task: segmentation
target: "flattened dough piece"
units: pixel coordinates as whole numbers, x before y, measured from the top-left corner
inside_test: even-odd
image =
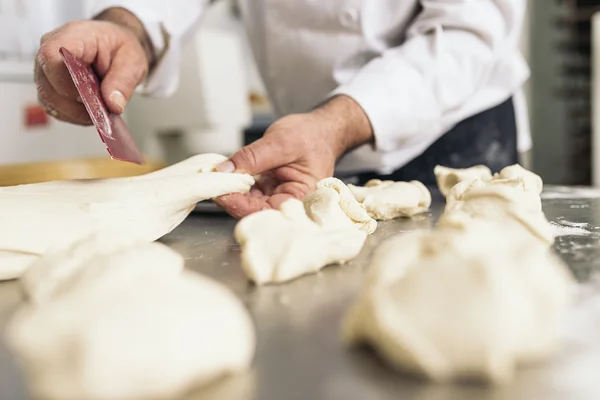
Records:
[[[352,185],[347,185],[354,196],[365,208],[369,216],[377,220],[383,220],[392,219],[400,217],[409,217],[426,212],[429,208],[431,204],[431,195],[427,187],[420,182],[416,181],[406,182],[401,182],[374,180],[369,180],[364,187]]]
[[[234,235],[241,248],[242,268],[249,279],[259,285],[270,283],[281,283],[309,273],[315,273],[327,265],[344,262],[352,259],[359,254],[367,237],[367,233],[352,226],[338,229],[326,229],[322,228],[309,219],[300,200],[291,199],[283,203],[280,210],[266,210],[245,217],[235,226]]]
[[[348,187],[340,180],[336,178],[327,178],[318,182],[315,191],[306,196],[303,200],[306,212],[311,219],[318,225],[327,229],[336,229],[354,227],[365,231],[370,234],[376,230],[377,222],[371,218],[362,204],[358,202]]]
[[[501,222],[508,225],[517,225],[549,247],[554,243],[554,237],[549,223],[541,209],[540,204],[533,201],[532,196],[538,196],[533,193],[524,192],[500,185],[487,185],[483,187],[469,190],[463,195],[462,200],[447,205],[445,213],[439,218],[438,225],[443,225],[448,218],[452,218],[457,213],[473,219],[487,220]]]
[[[193,209],[197,202],[235,192],[248,192],[255,180],[248,175],[198,171],[209,171],[226,158],[220,155],[206,154],[193,157],[181,163],[147,175],[125,178],[69,181],[60,181],[0,188],[0,277],[1,281],[20,277],[31,262],[51,248],[67,246],[81,238],[100,230],[125,231],[134,238],[149,242],[160,238],[178,226]]]
[[[465,220],[452,226],[429,231],[412,232],[389,240],[376,250],[372,267],[360,297],[347,314],[343,328],[344,338],[348,344],[370,343],[384,360],[394,368],[439,381],[461,378],[473,378],[494,383],[503,383],[511,380],[515,366],[521,363],[543,360],[557,347],[558,323],[573,296],[574,281],[567,269],[549,249],[530,237],[523,236],[521,229],[494,222]],[[522,240],[508,240],[517,236]]]
[[[119,250],[111,254],[97,253],[93,260],[80,259],[84,265],[71,268],[73,275],[69,285],[64,285],[40,304],[27,304],[18,311],[8,328],[8,342],[23,367],[31,393],[37,398],[64,400],[115,400],[168,399],[179,398],[191,389],[207,384],[222,376],[246,370],[250,364],[255,350],[255,336],[251,319],[241,303],[227,288],[212,280],[191,272],[177,273],[183,263],[182,257],[158,242]],[[70,251],[62,261],[56,255],[46,267],[61,269],[62,262],[69,262]]]
[[[439,165],[434,168],[434,172],[437,181],[438,187],[443,196],[446,197],[452,188],[457,184],[464,181],[470,181],[477,178],[481,179],[483,181],[492,180],[492,175],[491,171],[487,166],[481,165],[477,165],[469,168],[461,169],[454,169]]]

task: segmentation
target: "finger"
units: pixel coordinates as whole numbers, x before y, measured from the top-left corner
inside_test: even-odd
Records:
[[[146,77],[148,70],[148,62],[142,46],[136,41],[132,41],[122,46],[116,53],[110,64],[110,68],[103,79],[101,86],[101,92],[110,111],[119,114],[123,112],[135,89]]]
[[[274,191],[274,195],[287,194],[295,198],[300,199],[304,198],[309,192],[309,188],[307,184],[302,182],[286,182],[279,185]]]
[[[280,205],[286,201],[294,198],[294,196],[290,194],[283,193],[281,194],[277,194],[269,197],[268,202],[268,203],[272,208],[277,209],[281,206]]]
[[[76,100],[61,96],[55,90],[48,80],[45,74],[41,73],[37,77],[37,82],[38,98],[40,103],[47,113],[60,120],[81,125],[89,125],[92,123],[88,113],[83,104],[76,101]]]
[[[61,47],[65,47],[76,56],[82,59],[85,63],[90,64],[94,61],[97,51],[97,47],[96,40],[91,40],[91,35],[88,34],[81,22],[71,22],[60,28],[47,34],[42,37],[41,45],[36,58],[36,63],[39,68],[46,76],[48,80],[58,94],[73,100],[79,99],[79,95],[73,83],[70,75],[64,63],[59,51]]]
[[[262,190],[256,187],[251,189],[249,194],[251,197],[260,198],[264,198],[266,197]]]
[[[62,58],[51,55],[51,50],[46,46],[41,48],[38,54],[38,74],[46,76],[49,83],[59,95],[75,101],[80,97],[78,92],[67,69],[62,60]]]
[[[297,149],[287,143],[272,138],[268,136],[262,138],[239,150],[230,158],[230,162],[233,163],[236,172],[243,172],[255,175],[289,164],[297,160]]]
[[[266,195],[273,195],[277,187],[281,182],[268,175],[262,175],[258,180],[256,186]]]
[[[41,46],[53,36],[57,34],[59,31],[59,29],[56,29],[49,32],[48,32],[41,37],[39,45]]]
[[[215,203],[223,208],[228,213],[236,219],[240,219],[248,215],[262,210],[271,208],[268,202],[264,199],[253,197],[248,195],[238,194],[230,194],[214,199]]]

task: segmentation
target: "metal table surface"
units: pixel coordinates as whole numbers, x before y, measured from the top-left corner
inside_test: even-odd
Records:
[[[488,399],[533,400],[600,399],[600,279],[595,278],[600,269],[600,190],[578,188],[548,187],[544,195],[544,210],[558,235],[555,248],[569,265],[580,284],[581,293],[563,325],[564,347],[548,363],[520,368],[514,383],[502,388],[491,388],[473,384],[432,384],[403,376],[389,370],[368,349],[345,349],[340,340],[340,325],[345,312],[359,291],[373,249],[386,238],[411,230],[433,226],[442,208],[442,201],[435,201],[431,214],[411,219],[382,222],[358,258],[346,265],[328,267],[318,274],[304,277],[283,285],[256,287],[248,283],[239,266],[239,247],[231,237],[235,221],[226,216],[194,214],[162,241],[185,256],[187,267],[216,279],[231,288],[246,304],[254,319],[258,336],[258,346],[252,370],[248,374],[224,380],[188,399],[267,400],[371,400],[388,399],[453,400]],[[0,399],[23,400],[22,389],[6,355],[0,350]],[[17,282],[0,284],[0,322],[5,323],[10,312],[20,301]]]

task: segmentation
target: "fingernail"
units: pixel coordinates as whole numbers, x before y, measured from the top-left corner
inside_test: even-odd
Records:
[[[219,172],[233,173],[235,170],[235,166],[233,162],[229,160],[222,163],[216,167],[216,170]]]
[[[126,100],[124,94],[117,90],[114,90],[110,96],[110,100],[118,107],[120,112],[123,112],[126,104]]]
[[[42,103],[41,104],[42,106],[45,111],[50,115],[54,117],[56,117],[58,116],[58,112],[53,108],[46,104]]]

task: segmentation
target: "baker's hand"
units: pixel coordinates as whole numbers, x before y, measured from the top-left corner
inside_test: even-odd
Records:
[[[333,174],[336,160],[349,150],[372,140],[373,135],[369,120],[359,105],[347,96],[337,96],[313,112],[287,116],[277,121],[267,130],[262,138],[236,152],[229,161],[219,166],[219,170],[225,172],[241,172],[261,176],[254,187],[248,195],[234,194],[221,197],[215,201],[234,217],[241,218],[251,213],[265,209],[276,208],[284,201],[291,198],[302,198],[315,187],[316,182]]]
[[[141,22],[130,12],[121,8],[112,8],[105,11],[90,21],[73,21],[43,36],[35,62],[35,79],[37,86],[39,100],[47,113],[61,120],[82,125],[92,124],[59,53],[60,47],[64,47],[87,63],[92,64],[96,72],[102,77],[101,92],[109,110],[115,113],[122,113],[135,88],[146,76],[155,57],[151,43]]]

